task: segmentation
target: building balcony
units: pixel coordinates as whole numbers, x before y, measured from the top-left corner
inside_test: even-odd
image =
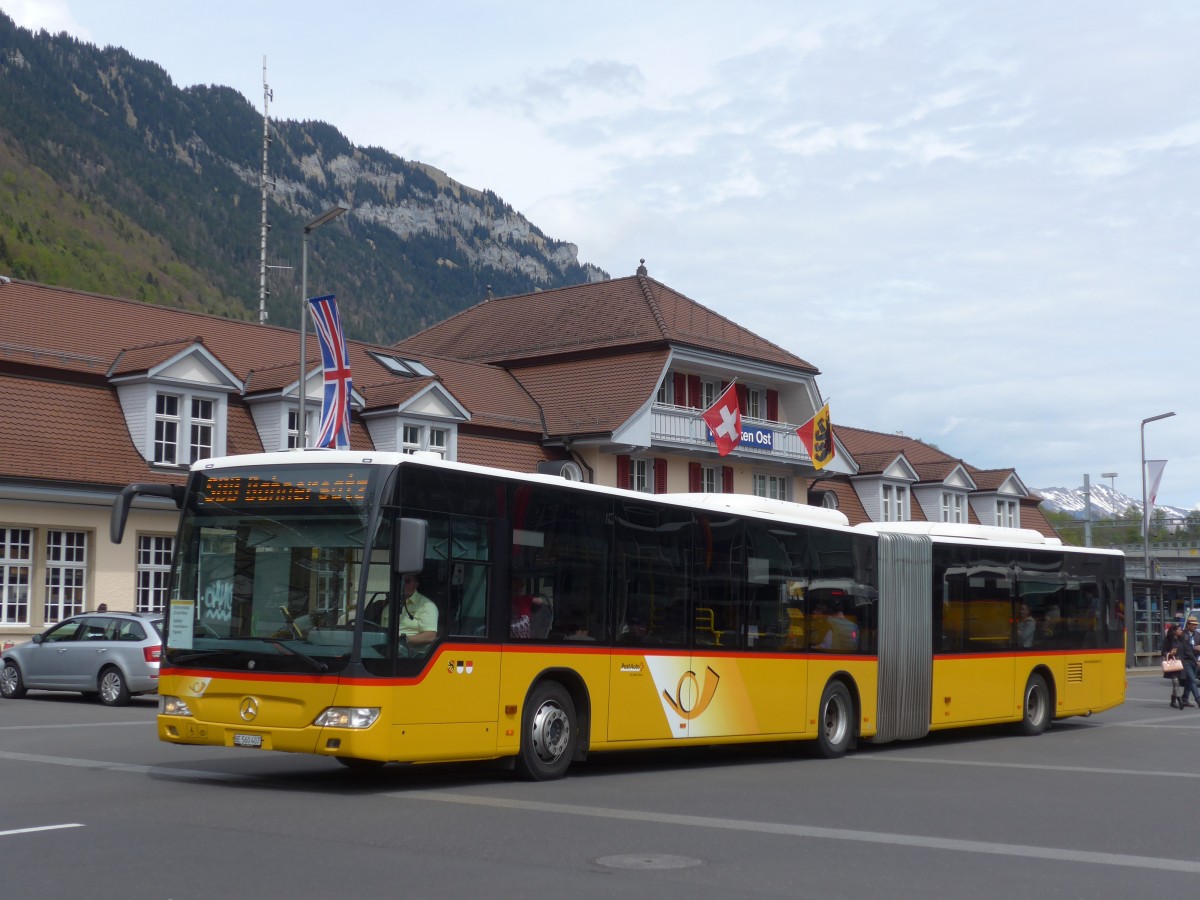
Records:
[[[754,418],[742,415],[742,443],[730,454],[735,457],[791,464],[810,464],[810,458],[797,434],[795,425]],[[653,447],[683,450],[715,450],[715,445],[701,416],[702,410],[655,403],[652,408],[651,442]]]

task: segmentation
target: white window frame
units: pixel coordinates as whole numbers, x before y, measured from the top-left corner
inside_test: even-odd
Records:
[[[439,423],[431,423],[412,420],[405,420],[400,423],[400,453],[411,454],[421,451],[436,453],[443,459],[452,460],[456,457],[456,428],[453,424]]]
[[[28,626],[30,621],[31,588],[33,576],[33,528],[0,527],[0,624]]]
[[[702,493],[721,493],[723,485],[722,482],[722,475],[719,467],[705,465],[701,465],[701,474],[700,485]]]
[[[53,529],[47,529],[45,543],[45,598],[43,614],[45,624],[52,624],[70,616],[83,613],[87,607],[87,578],[88,532]]]
[[[702,379],[701,384],[701,404],[702,408],[707,409],[711,407],[720,396],[721,388],[720,383],[716,381]]]
[[[747,417],[755,419],[765,419],[766,414],[765,391],[759,388],[748,387],[746,392],[747,402],[747,409],[742,413]]]
[[[170,535],[138,535],[137,542],[135,584],[135,611],[145,613],[162,613],[166,607],[169,577],[175,538]]]
[[[996,504],[996,515],[995,524],[1000,527],[1013,528],[1019,528],[1019,517],[1017,511],[1018,504],[1016,500],[1001,499],[997,499]]]
[[[152,397],[152,426],[150,434],[149,460],[156,465],[169,466],[186,466],[197,460],[222,455],[224,447],[226,404],[220,394],[155,387]],[[162,409],[162,402],[173,399],[175,407],[173,412]],[[174,433],[173,439],[169,439],[165,433],[170,427]],[[209,412],[212,418],[205,418],[201,413]]]
[[[638,492],[653,493],[654,487],[654,476],[652,460],[637,458],[631,458],[630,463],[630,489]]]
[[[154,397],[153,451],[151,458],[155,464],[168,465],[179,465],[180,435],[182,428],[182,418],[180,410],[184,405],[184,397],[179,394],[156,390]],[[173,404],[173,409],[167,408],[169,402]]]
[[[789,480],[787,476],[769,474],[755,473],[752,477],[753,492],[755,496],[773,499],[790,500],[789,491]]]
[[[216,415],[217,403],[213,398],[192,395],[189,399],[189,446],[190,462],[210,458],[214,455],[215,447]]]
[[[298,409],[294,407],[289,407],[286,414],[286,449],[295,449],[300,448],[305,435],[312,434],[315,423],[316,412],[306,409],[305,420],[305,431],[303,436],[299,431],[298,424],[300,418]]]
[[[965,498],[962,493],[953,491],[943,491],[941,495],[942,522],[961,524],[966,522],[965,511]]]
[[[907,485],[883,483],[881,487],[881,521],[888,522],[894,522],[909,521],[909,493]]]

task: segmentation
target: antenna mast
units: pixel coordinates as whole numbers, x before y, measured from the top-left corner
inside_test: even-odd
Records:
[[[268,103],[274,97],[267,81],[267,62],[265,54],[263,60],[263,135],[261,193],[260,274],[260,297],[259,320],[260,324],[266,324],[268,317],[266,302],[269,292],[267,288],[267,235],[270,228],[268,221],[268,189],[274,187],[274,183],[268,180],[268,152],[271,141],[270,134],[270,122],[268,114]]]

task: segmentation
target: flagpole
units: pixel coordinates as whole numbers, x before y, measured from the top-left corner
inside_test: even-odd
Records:
[[[298,402],[298,446],[304,450],[308,447],[308,435],[306,409],[306,326],[308,313],[307,278],[308,237],[311,232],[347,212],[351,208],[340,203],[313,219],[304,226],[302,242],[302,280],[301,284],[299,378],[297,390]]]
[[[1150,567],[1148,538],[1150,519],[1150,512],[1148,508],[1147,481],[1144,432],[1147,423],[1175,416],[1175,412],[1169,412],[1147,418],[1142,420],[1140,429],[1141,441],[1141,467],[1143,494],[1143,556],[1145,577],[1148,581],[1151,576]]]

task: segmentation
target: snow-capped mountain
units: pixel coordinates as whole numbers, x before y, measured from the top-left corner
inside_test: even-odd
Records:
[[[1102,483],[1091,483],[1090,488],[1093,519],[1119,518],[1132,506],[1140,515],[1142,508],[1141,498],[1133,498]],[[1034,492],[1042,497],[1045,508],[1067,513],[1077,518],[1084,519],[1085,509],[1084,488],[1080,487],[1070,489],[1058,487],[1038,488]],[[1162,510],[1167,518],[1185,519],[1191,510],[1177,507],[1155,504],[1155,510]]]

